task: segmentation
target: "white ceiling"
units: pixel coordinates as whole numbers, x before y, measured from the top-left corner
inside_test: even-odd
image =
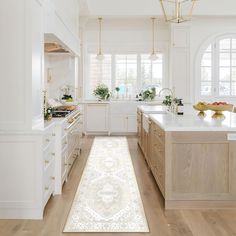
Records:
[[[162,15],[161,9],[160,5],[159,0],[80,0],[83,2],[81,11],[81,15],[88,15],[91,17],[99,16],[116,17],[134,17],[151,16],[155,16]],[[194,11],[194,15],[212,16],[216,15],[217,16],[236,16],[236,0],[199,0],[196,4]]]

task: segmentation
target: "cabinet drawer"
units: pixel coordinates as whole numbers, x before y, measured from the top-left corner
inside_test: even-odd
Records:
[[[66,149],[62,152],[61,157],[61,178],[63,183],[67,172],[67,163],[68,165],[67,160],[68,155],[67,153],[67,149]]]
[[[45,152],[44,150],[43,158],[43,162],[44,170],[47,169],[49,165],[51,165],[52,162],[55,161],[55,152],[54,147],[52,144]]]
[[[61,145],[62,149],[60,150],[64,150],[68,145],[68,141],[67,134],[66,135],[65,134],[61,140]]]
[[[50,132],[47,132],[43,137],[43,148],[44,150],[54,142],[55,142],[55,136],[56,136],[54,132],[54,130]]]
[[[159,187],[159,188],[161,191],[163,195],[164,197],[165,195],[165,173],[161,170],[163,170],[162,167],[158,166],[156,166],[153,171],[153,174]]]
[[[55,185],[55,162],[54,160],[46,170],[44,173],[44,178],[43,189],[44,201],[44,205],[46,204],[51,195],[54,191]]]
[[[162,144],[165,144],[165,133],[160,127],[155,124],[152,125],[152,127],[154,136],[154,140],[156,138],[160,140]]]

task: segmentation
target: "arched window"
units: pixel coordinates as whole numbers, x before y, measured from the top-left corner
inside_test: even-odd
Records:
[[[211,44],[206,47],[202,55],[200,63],[200,97],[208,99],[223,98],[236,98],[236,35],[226,35],[223,37],[219,37],[215,38]]]

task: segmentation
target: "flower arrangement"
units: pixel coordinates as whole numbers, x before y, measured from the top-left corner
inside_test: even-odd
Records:
[[[93,94],[100,100],[108,100],[110,98],[111,94],[111,92],[110,92],[108,87],[107,86],[103,84],[100,84],[94,89]]]
[[[156,95],[156,91],[155,88],[150,88],[152,89],[148,89],[144,91],[143,90],[142,97],[144,101],[149,100],[153,100],[154,99]]]
[[[71,94],[71,90],[74,88],[70,85],[65,85],[60,88],[60,89],[63,94],[64,95],[60,98],[63,100],[68,102],[72,102],[73,100],[73,98]]]

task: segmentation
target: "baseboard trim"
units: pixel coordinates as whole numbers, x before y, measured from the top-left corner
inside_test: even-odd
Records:
[[[165,203],[165,209],[225,209],[236,208],[236,201],[197,201],[179,201],[172,200],[170,201],[166,200]]]

